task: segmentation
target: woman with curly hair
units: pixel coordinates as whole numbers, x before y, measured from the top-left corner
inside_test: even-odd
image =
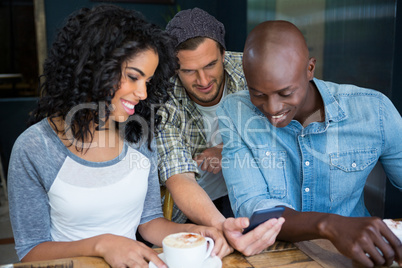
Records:
[[[9,193],[10,215],[18,256],[23,261],[29,261],[80,256],[102,256],[112,267],[147,267],[150,260],[159,267],[166,267],[155,251],[135,239],[137,229],[144,239],[160,246],[163,238],[169,234],[183,231],[200,233],[215,240],[214,254],[226,251],[227,244],[223,236],[214,228],[185,224],[177,224],[164,219],[162,214],[157,170],[157,158],[152,129],[159,123],[153,112],[167,99],[168,78],[175,72],[174,44],[170,37],[159,28],[145,21],[140,13],[110,5],[101,5],[91,9],[83,8],[70,16],[65,26],[60,30],[44,66],[44,81],[42,85],[42,96],[31,118],[32,125],[17,139],[12,152],[9,171]]]

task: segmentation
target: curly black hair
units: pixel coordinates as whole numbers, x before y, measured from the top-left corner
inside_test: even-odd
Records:
[[[57,116],[65,121],[70,111],[75,110],[69,128],[72,132],[76,141],[77,151],[84,148],[78,148],[77,144],[84,144],[87,139],[92,140],[93,135],[91,126],[95,123],[99,130],[102,126],[102,122],[109,120],[111,101],[120,85],[122,74],[121,67],[123,63],[144,50],[153,49],[159,55],[159,63],[154,75],[147,87],[147,99],[140,102],[136,107],[136,113],[124,123],[119,125],[120,129],[124,128],[124,138],[130,142],[139,142],[144,138],[148,140],[149,148],[155,129],[160,120],[156,115],[155,110],[165,103],[168,97],[167,90],[170,86],[169,79],[174,73],[177,66],[174,49],[174,40],[166,33],[154,24],[147,22],[140,12],[126,9],[112,5],[99,5],[91,9],[83,8],[70,15],[64,27],[60,30],[44,64],[44,82],[40,84],[41,96],[38,105],[31,115],[29,123],[33,124],[48,117],[58,132],[66,133],[68,129],[58,130],[53,120]],[[76,109],[77,105],[91,103],[91,109]],[[104,114],[100,113],[101,108],[106,109]]]

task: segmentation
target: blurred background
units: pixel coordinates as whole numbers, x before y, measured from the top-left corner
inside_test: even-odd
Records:
[[[16,138],[26,127],[25,123],[29,112],[34,106],[38,96],[38,77],[41,73],[44,60],[58,29],[62,26],[67,16],[74,11],[82,7],[89,7],[106,2],[142,12],[148,20],[163,28],[178,11],[196,7],[202,8],[214,16],[225,25],[227,51],[242,51],[247,34],[257,24],[266,20],[282,19],[291,21],[301,29],[307,40],[311,55],[317,58],[317,66],[316,77],[322,79],[339,83],[349,83],[381,91],[391,99],[401,114],[402,112],[402,1],[394,0],[215,0],[131,0],[109,1],[81,0],[0,0],[0,125],[2,129],[0,133],[0,173],[2,179],[0,195],[0,203],[4,205],[0,213],[0,239],[10,234],[8,223],[2,224],[7,219],[6,197],[5,186],[9,154]],[[379,166],[367,184],[367,194],[366,201],[374,215],[386,218],[402,218],[402,193],[386,179],[384,173]],[[0,245],[0,251],[6,252]]]

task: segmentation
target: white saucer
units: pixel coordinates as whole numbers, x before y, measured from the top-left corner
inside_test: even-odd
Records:
[[[203,268],[221,268],[222,266],[222,262],[220,258],[216,256],[212,257],[210,255],[210,257],[206,259],[203,263]],[[157,255],[160,259],[166,263],[163,252]],[[149,263],[149,268],[157,268],[157,267],[154,263],[150,262]]]

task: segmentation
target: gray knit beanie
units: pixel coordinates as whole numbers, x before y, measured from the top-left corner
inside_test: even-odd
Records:
[[[166,32],[177,39],[178,43],[177,42],[176,47],[186,40],[196,37],[207,37],[212,39],[216,41],[221,44],[224,49],[226,49],[224,40],[225,32],[224,25],[220,22],[214,17],[198,7],[193,9],[189,9],[178,12],[166,26]]]

